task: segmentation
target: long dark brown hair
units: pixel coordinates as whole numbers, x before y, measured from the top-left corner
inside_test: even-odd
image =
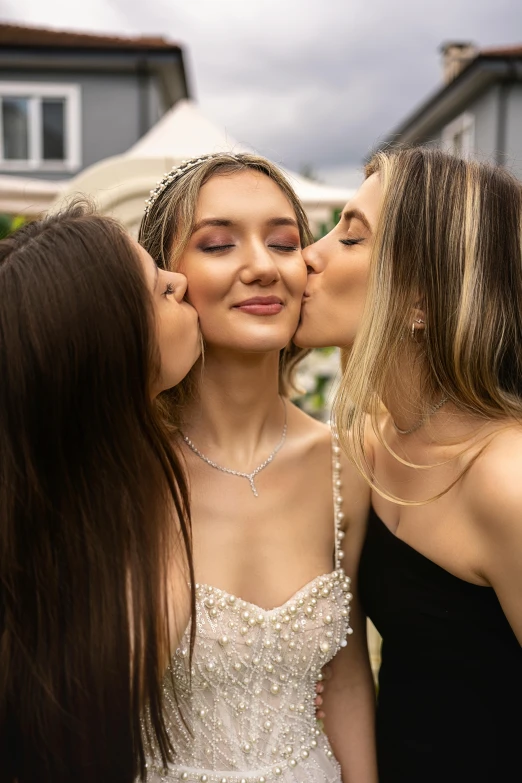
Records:
[[[171,748],[162,715],[161,687],[169,640],[167,601],[173,568],[183,569],[193,585],[187,486],[149,389],[158,367],[152,304],[136,250],[120,225],[75,204],[63,213],[26,226],[0,244],[0,781],[11,783],[127,783],[145,774],[145,748],[140,719],[144,707],[148,709],[152,731],[166,763]]]

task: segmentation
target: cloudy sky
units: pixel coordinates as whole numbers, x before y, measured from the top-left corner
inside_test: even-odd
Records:
[[[0,0],[0,20],[34,25],[125,34],[160,34],[184,45],[192,90],[205,113],[226,128],[231,136],[295,171],[308,164],[324,181],[351,186],[358,181],[362,158],[378,139],[385,136],[440,84],[440,43],[449,40],[471,40],[484,47],[522,42],[522,5],[520,0],[359,0],[90,0],[81,4],[65,0]]]

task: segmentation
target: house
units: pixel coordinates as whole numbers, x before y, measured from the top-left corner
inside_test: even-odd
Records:
[[[24,178],[58,181],[71,178],[98,161],[124,152],[136,143],[174,105],[189,94],[181,47],[161,37],[118,37],[0,24],[0,174],[13,176],[13,183],[6,183],[13,191],[24,189]]]
[[[152,37],[126,38],[23,27],[0,24],[0,213],[34,218],[63,199],[78,192],[93,196],[102,212],[115,215],[132,233],[136,233],[150,189],[165,172],[183,159],[210,152],[251,150],[248,144],[240,144],[231,137],[226,128],[220,128],[207,118],[190,98],[181,47],[162,38]],[[291,172],[287,172],[307,211],[313,227],[318,231],[349,198],[353,191],[315,183]]]
[[[227,128],[222,128],[206,116],[191,99],[182,99],[162,117],[156,125],[136,143],[121,155],[111,156],[87,168],[75,178],[67,182],[56,195],[60,201],[80,192],[89,194],[96,202],[100,211],[115,217],[123,223],[132,234],[136,235],[143,213],[145,200],[149,197],[151,189],[165,173],[184,159],[215,152],[254,152],[248,143],[238,141],[233,138]],[[353,194],[351,189],[334,187],[309,180],[294,172],[283,169],[305,208],[313,231],[319,234],[322,225],[330,220],[334,210],[341,209]]]
[[[379,146],[380,148],[403,144],[437,144],[461,156],[471,156],[505,166],[522,179],[522,45],[503,48],[479,50],[471,43],[451,42],[441,46],[444,81],[443,86],[398,126]]]

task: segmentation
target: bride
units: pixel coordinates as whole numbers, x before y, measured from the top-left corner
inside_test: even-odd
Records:
[[[311,239],[305,216],[295,194],[275,167],[257,156],[220,154],[189,161],[166,175],[151,194],[140,231],[140,241],[161,267],[181,271],[187,276],[189,300],[198,309],[206,354],[186,380],[165,400],[185,452],[190,483],[197,599],[195,628],[188,628],[172,661],[165,687],[173,761],[166,770],[157,763],[152,749],[149,768],[155,781],[189,780],[204,783],[267,783],[274,781],[376,782],[373,734],[374,691],[355,584],[350,582],[357,569],[368,505],[368,490],[353,468],[343,458],[327,426],[310,418],[288,401],[292,368],[299,354],[291,341],[297,325],[307,274],[301,250]],[[325,696],[326,736],[315,721],[315,687],[323,666],[331,659],[337,687]],[[176,681],[176,700],[171,693],[171,682]]]

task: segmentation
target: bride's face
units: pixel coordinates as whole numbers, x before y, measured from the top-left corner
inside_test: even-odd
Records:
[[[293,207],[278,186],[267,176],[260,172],[249,170],[227,175],[214,175],[200,190],[193,233],[180,262],[179,269],[188,278],[188,299],[198,311],[201,331],[207,345],[247,352],[265,352],[282,349],[290,342],[298,323],[302,298],[306,283],[306,267],[302,255],[298,225]]]

